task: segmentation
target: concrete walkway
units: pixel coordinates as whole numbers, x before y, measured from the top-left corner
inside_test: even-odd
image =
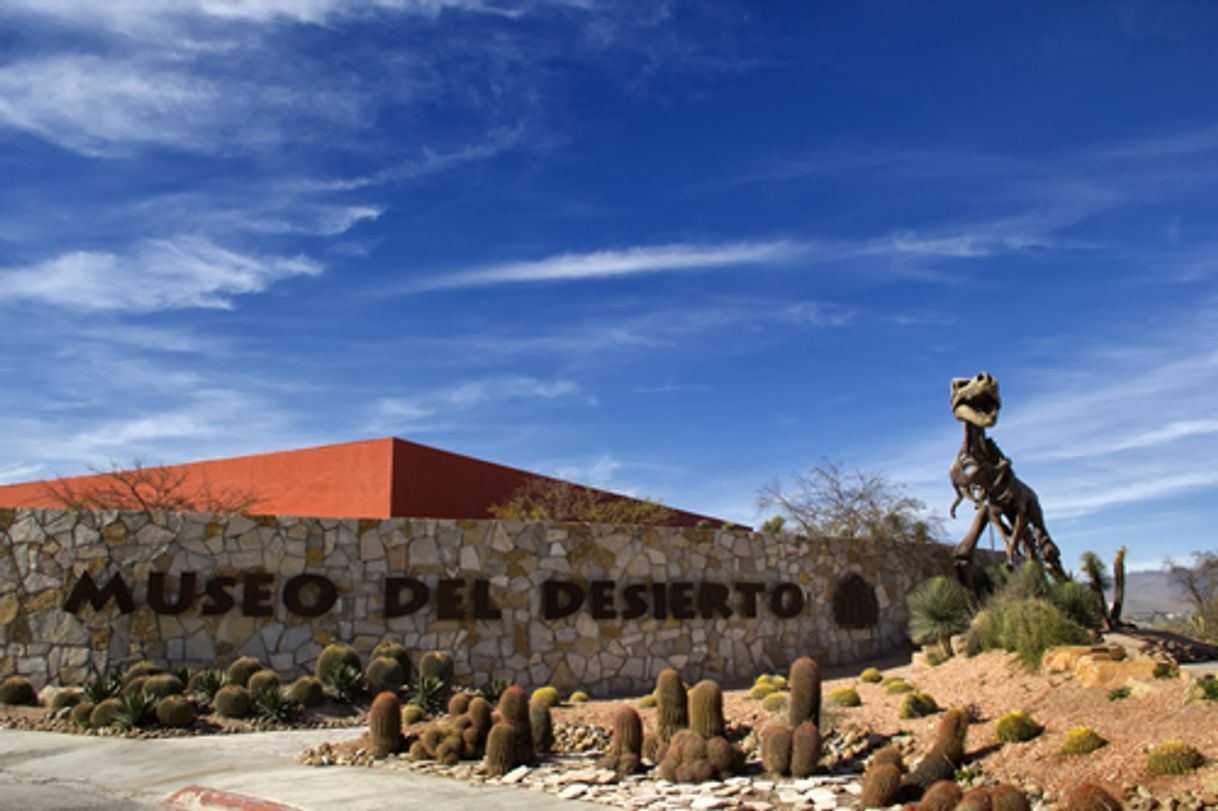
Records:
[[[139,809],[160,807],[164,800],[187,786],[200,786],[293,806],[303,811],[407,809],[446,811],[453,809],[499,809],[529,811],[595,809],[603,806],[567,801],[526,789],[470,784],[456,780],[401,771],[347,767],[306,767],[295,762],[295,757],[306,747],[356,736],[359,730],[317,730],[149,740],[134,740],[0,729],[0,810],[47,811],[54,809]]]

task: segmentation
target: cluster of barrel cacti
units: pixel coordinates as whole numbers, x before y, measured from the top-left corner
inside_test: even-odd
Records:
[[[819,729],[822,692],[820,668],[812,658],[802,657],[792,663],[786,680],[788,689],[787,710],[787,724],[772,724],[764,729],[761,736],[761,757],[764,771],[776,776],[807,777],[815,772],[821,753],[821,737]]]
[[[744,762],[743,752],[725,737],[726,727],[723,711],[723,698],[720,684],[705,679],[688,691],[676,670],[667,669],[658,675],[654,693],[657,710],[656,733],[643,737],[640,751],[628,753],[627,765],[633,765],[636,753],[658,764],[661,776],[665,779],[676,782],[700,782],[716,778],[722,779],[739,772]],[[621,774],[625,770],[619,761],[617,769]]]
[[[452,765],[463,759],[475,759],[483,756],[493,721],[493,706],[482,697],[462,692],[450,696],[447,707],[447,717],[433,721],[425,726],[419,733],[413,734],[403,741],[412,760],[436,760],[448,765]],[[411,717],[418,714],[408,712],[410,705],[396,715],[397,723],[411,723]]]

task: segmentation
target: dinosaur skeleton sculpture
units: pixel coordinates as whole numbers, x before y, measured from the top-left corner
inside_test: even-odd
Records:
[[[992,522],[1003,536],[1008,568],[1013,568],[1018,551],[1029,559],[1040,559],[1057,579],[1065,579],[1058,549],[1045,529],[1043,514],[1036,493],[1016,476],[1010,460],[984,431],[996,424],[1001,405],[997,381],[985,371],[971,378],[956,378],[951,381],[951,401],[953,416],[964,424],[964,440],[949,474],[957,495],[949,511],[954,519],[957,506],[966,498],[972,501],[977,511],[972,525],[956,548],[955,556],[958,566],[965,568],[971,563],[976,545],[987,524]]]

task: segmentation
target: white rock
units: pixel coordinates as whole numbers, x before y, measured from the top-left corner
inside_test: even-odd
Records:
[[[530,774],[531,770],[528,766],[519,766],[506,774],[501,778],[500,782],[504,784],[515,784],[521,782]]]

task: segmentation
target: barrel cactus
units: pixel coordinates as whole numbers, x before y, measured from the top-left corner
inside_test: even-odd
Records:
[[[324,685],[328,683],[335,677],[336,671],[345,666],[354,668],[358,673],[361,669],[361,664],[358,654],[348,645],[340,643],[333,643],[325,647],[319,655],[315,667],[315,673]]]
[[[641,767],[643,752],[643,728],[642,721],[637,711],[628,705],[621,705],[615,713],[613,725],[613,737],[610,751],[600,763],[600,767],[616,771],[620,778],[637,771]]]
[[[903,719],[913,719],[925,717],[938,712],[939,708],[934,698],[927,693],[920,691],[904,694],[898,712],[899,717]]]
[[[549,754],[553,749],[554,740],[552,716],[549,704],[544,700],[531,700],[529,707],[529,725],[534,751],[540,755]]]
[[[49,709],[53,712],[58,712],[67,708],[72,708],[81,702],[83,698],[83,694],[81,690],[76,688],[67,688],[56,691],[49,701]]]
[[[108,727],[121,721],[125,708],[122,700],[118,698],[109,698],[97,704],[90,713],[89,726],[93,728],[101,728]]]
[[[521,687],[513,685],[504,690],[500,697],[499,712],[502,721],[512,727],[517,736],[513,750],[518,761],[518,765],[533,762],[534,756],[529,710],[528,693]]]
[[[484,763],[489,774],[496,776],[501,776],[517,766],[518,757],[515,751],[516,742],[519,738],[517,731],[511,724],[500,722],[493,726],[488,735]]]
[[[531,702],[541,701],[551,708],[561,705],[561,697],[557,689],[549,685],[535,689],[531,697]]]
[[[945,779],[936,782],[929,787],[918,806],[919,811],[953,811],[962,800],[963,792],[959,785],[954,780]]]
[[[316,707],[323,703],[325,699],[324,689],[319,679],[314,676],[305,675],[298,678],[287,688],[286,695],[288,699],[303,707]]]
[[[801,657],[792,664],[788,676],[788,708],[789,724],[793,728],[807,720],[819,726],[821,702],[821,676],[820,669],[816,662],[808,657]]]
[[[370,661],[379,658],[391,658],[395,660],[401,665],[404,676],[403,683],[410,680],[412,665],[409,652],[401,643],[393,640],[383,640],[374,647],[370,654]]]
[[[454,666],[452,658],[448,653],[440,651],[430,651],[422,656],[419,665],[420,677],[429,677],[438,679],[447,689],[451,688],[454,672]]]
[[[689,692],[689,718],[691,730],[705,737],[722,736],[724,729],[723,700],[721,686],[712,680],[702,680]]]
[[[213,702],[216,713],[222,717],[234,719],[244,718],[249,715],[253,705],[252,697],[250,693],[245,687],[234,684],[230,684],[217,691]]]
[[[861,705],[861,699],[858,693],[854,688],[848,687],[839,687],[829,691],[825,698],[825,703],[829,706],[841,708],[857,707]]]
[[[821,737],[818,727],[810,721],[805,721],[792,731],[791,746],[790,771],[792,776],[796,778],[807,778],[815,772],[821,755]]]
[[[667,668],[658,674],[654,695],[656,701],[658,732],[660,738],[665,741],[670,739],[680,730],[687,728],[689,723],[687,690],[676,669]]]
[[[1104,746],[1106,742],[1094,729],[1084,726],[1079,726],[1069,730],[1064,738],[1061,749],[1062,754],[1071,755],[1087,754]]]
[[[408,675],[398,659],[386,656],[381,656],[370,660],[365,676],[369,690],[374,693],[389,692],[397,692],[405,681]]]
[[[242,656],[233,662],[226,670],[226,679],[229,684],[246,687],[251,677],[256,673],[263,669],[263,665],[257,658],[250,656]]]
[[[185,686],[175,674],[164,673],[146,677],[143,682],[143,691],[157,699],[172,695],[180,695],[184,693]]]
[[[883,808],[892,804],[901,788],[902,778],[900,769],[890,762],[879,762],[869,766],[864,774],[860,799],[860,805],[864,808]]]
[[[1025,742],[1039,736],[1044,729],[1026,712],[1017,710],[1003,714],[995,723],[995,735],[1001,741],[1007,743]]]
[[[376,696],[369,711],[369,732],[370,750],[374,758],[382,758],[399,750],[402,743],[401,720],[401,704],[395,693],[384,691]]]
[[[251,694],[255,696],[268,690],[280,687],[280,680],[276,671],[268,668],[263,668],[251,675],[246,685]]]
[[[95,706],[92,702],[86,701],[82,701],[73,707],[69,715],[70,722],[75,726],[86,728],[90,726],[90,717]]]
[[[1122,811],[1123,805],[1115,796],[1099,785],[1085,781],[1076,785],[1068,791],[1064,807],[1072,811]]]
[[[790,775],[792,747],[792,729],[781,725],[772,725],[763,731],[761,739],[761,758],[763,770],[774,776]]]
[[[189,701],[179,694],[172,694],[162,698],[156,703],[155,712],[158,723],[163,726],[173,728],[186,728],[192,726],[195,719],[195,715],[193,707]]]
[[[1190,773],[1201,767],[1205,763],[1205,759],[1199,750],[1179,740],[1171,740],[1154,746],[1148,754],[1148,768],[1156,774],[1169,775],[1178,775]]]
[[[163,672],[161,668],[156,665],[146,661],[141,660],[134,663],[122,674],[122,684],[125,688],[132,681],[137,678],[145,677],[159,674]]]

